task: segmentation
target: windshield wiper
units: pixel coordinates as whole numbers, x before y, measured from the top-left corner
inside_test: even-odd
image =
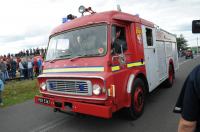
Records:
[[[64,54],[66,55],[62,55],[57,58],[62,58],[67,57],[73,55],[71,54]]]
[[[68,56],[71,56],[71,54],[65,54],[67,55],[63,55],[55,58],[51,60],[49,60],[50,63],[54,63],[55,61]]]
[[[76,56],[71,58],[70,61],[72,61],[78,58],[80,58],[84,56],[85,55],[78,55]]]
[[[54,63],[57,59],[58,58],[53,58],[55,59],[49,60],[50,63]]]

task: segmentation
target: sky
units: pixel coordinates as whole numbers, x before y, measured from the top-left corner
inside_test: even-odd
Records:
[[[140,17],[150,21],[154,23],[160,27],[178,36],[181,34],[187,39],[190,46],[197,46],[197,37],[199,37],[199,46],[200,44],[200,34],[191,34],[191,22],[196,19],[200,19],[200,0],[1,0],[0,3],[0,55],[11,53],[17,53],[21,50],[25,49],[41,47],[46,47],[48,43],[48,38],[53,28],[54,28],[62,23],[62,18],[67,16],[69,14],[73,14],[79,17],[82,15],[78,11],[78,6],[83,5],[86,7],[92,7],[93,11],[100,12],[112,10],[117,10],[117,4],[119,4],[123,12],[129,13],[134,15],[138,13]]]

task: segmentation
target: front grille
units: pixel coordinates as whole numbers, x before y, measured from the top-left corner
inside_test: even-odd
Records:
[[[47,87],[48,91],[53,92],[65,94],[80,95],[92,95],[92,86],[91,81],[85,80],[47,80]]]

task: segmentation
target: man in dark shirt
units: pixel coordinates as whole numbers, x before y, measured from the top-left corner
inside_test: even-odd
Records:
[[[112,52],[115,53],[120,54],[122,49],[124,51],[127,50],[127,45],[125,39],[123,35],[121,35],[121,31],[122,33],[121,29],[116,29],[116,36],[114,40],[114,41],[111,46],[113,50]]]
[[[200,132],[200,65],[193,69],[193,70],[189,75],[186,80],[183,86],[182,90],[178,99],[175,107],[174,110],[175,113],[181,113],[181,118],[179,123],[178,132]]]
[[[11,77],[14,79],[16,77],[17,63],[12,57],[10,62],[11,66]]]

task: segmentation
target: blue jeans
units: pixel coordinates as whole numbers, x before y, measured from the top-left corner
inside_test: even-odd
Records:
[[[20,80],[23,79],[24,79],[24,69],[20,69],[19,72],[20,70]]]
[[[29,68],[28,71],[28,78],[34,79],[33,78],[33,68]]]
[[[14,78],[16,77],[16,69],[11,69],[11,77]]]
[[[4,73],[5,77],[5,80],[9,79],[9,75],[7,69]]]
[[[5,73],[6,72],[0,72],[0,79],[5,83],[6,78]]]

